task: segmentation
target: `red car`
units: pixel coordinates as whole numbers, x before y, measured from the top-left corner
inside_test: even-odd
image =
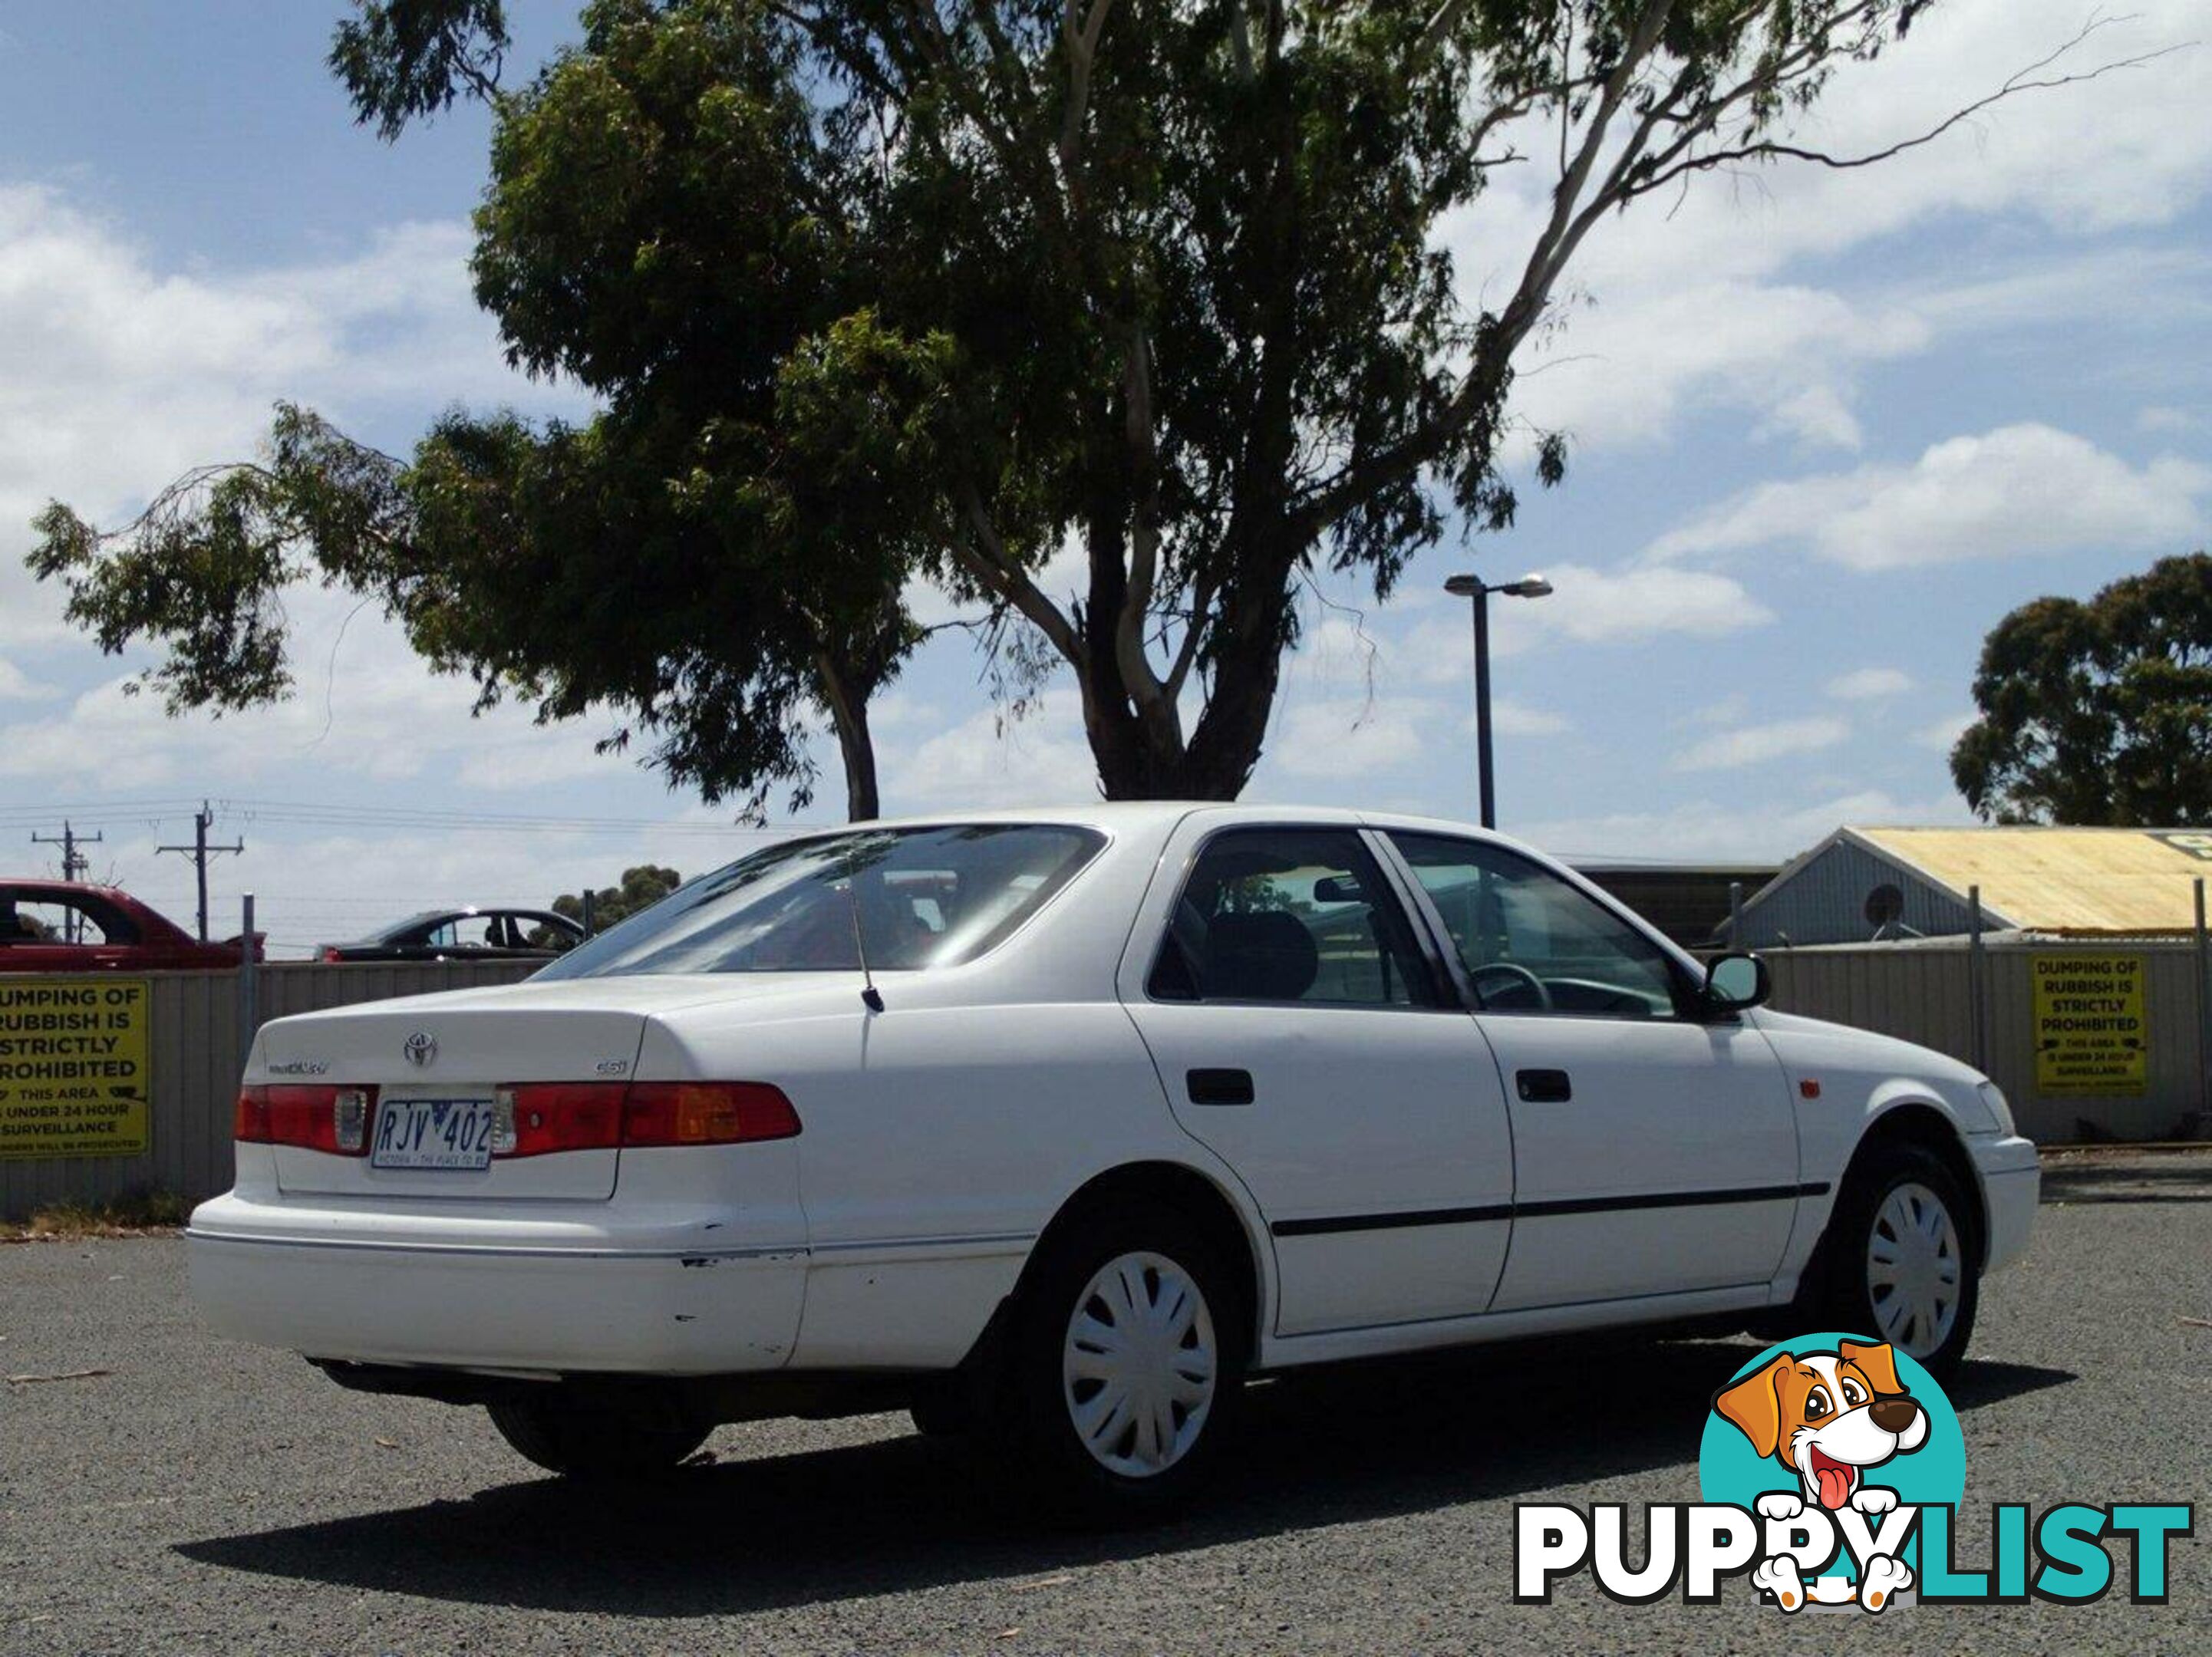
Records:
[[[232,968],[240,964],[242,952],[238,940],[204,944],[129,894],[112,888],[53,880],[0,881],[0,974]]]

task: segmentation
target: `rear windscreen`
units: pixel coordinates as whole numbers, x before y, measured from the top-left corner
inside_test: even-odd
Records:
[[[864,829],[779,842],[694,882],[574,950],[536,976],[542,980],[634,974],[854,970],[865,961],[872,970],[917,969],[958,964],[994,947],[1078,871],[1104,842],[1096,831],[1074,826],[989,823],[894,829]]]

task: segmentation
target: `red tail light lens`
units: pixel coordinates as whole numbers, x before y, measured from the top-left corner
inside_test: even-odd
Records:
[[[773,1085],[757,1083],[562,1083],[505,1084],[496,1090],[500,1122],[494,1133],[495,1160],[576,1150],[725,1144],[793,1137],[800,1132],[799,1120],[787,1096]]]
[[[742,1143],[796,1137],[801,1125],[788,1098],[774,1085],[757,1083],[636,1083],[630,1086],[624,1112],[623,1144],[633,1146],[677,1146]]]
[[[318,1150],[334,1155],[359,1156],[366,1150],[366,1124],[374,1107],[376,1089],[316,1084],[283,1084],[248,1086],[240,1093],[234,1113],[234,1138],[244,1143],[262,1143]]]
[[[246,1087],[241,1089],[235,1102],[234,1137],[237,1142],[258,1144],[271,1143],[268,1097],[269,1089],[265,1087]]]
[[[505,1083],[497,1089],[492,1152],[495,1161],[580,1150],[726,1144],[794,1137],[801,1126],[789,1099],[774,1085],[757,1083]],[[238,1095],[234,1137],[241,1143],[279,1144],[345,1156],[364,1155],[378,1096],[375,1087],[283,1084],[247,1086]]]
[[[495,1159],[527,1156],[576,1150],[615,1148],[620,1144],[623,1097],[627,1086],[624,1083],[520,1083],[501,1086],[495,1092],[498,1113],[492,1148]]]

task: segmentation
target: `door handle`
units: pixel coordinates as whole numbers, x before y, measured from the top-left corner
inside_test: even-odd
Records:
[[[1234,1068],[1197,1068],[1187,1071],[1187,1093],[1191,1104],[1208,1106],[1242,1106],[1254,1103],[1256,1094],[1250,1071]]]
[[[1566,1071],[1553,1069],[1524,1069],[1516,1072],[1516,1089],[1521,1101],[1530,1102],[1565,1102],[1571,1100],[1571,1079]]]

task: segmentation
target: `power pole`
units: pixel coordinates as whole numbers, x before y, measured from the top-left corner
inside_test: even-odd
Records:
[[[42,835],[34,832],[31,838],[34,845],[58,845],[63,847],[63,879],[74,883],[90,870],[88,861],[78,849],[82,845],[99,843],[104,841],[104,832],[85,836],[76,835],[71,824],[65,819],[63,833],[58,836]],[[73,944],[81,941],[82,920],[74,908],[64,910],[65,941]]]
[[[206,800],[194,817],[195,840],[194,844],[157,847],[157,853],[176,853],[191,857],[196,866],[198,886],[198,929],[199,942],[208,942],[209,896],[208,892],[208,865],[210,856],[221,854],[241,854],[244,849],[242,839],[228,845],[210,845],[207,837],[215,818]]]

